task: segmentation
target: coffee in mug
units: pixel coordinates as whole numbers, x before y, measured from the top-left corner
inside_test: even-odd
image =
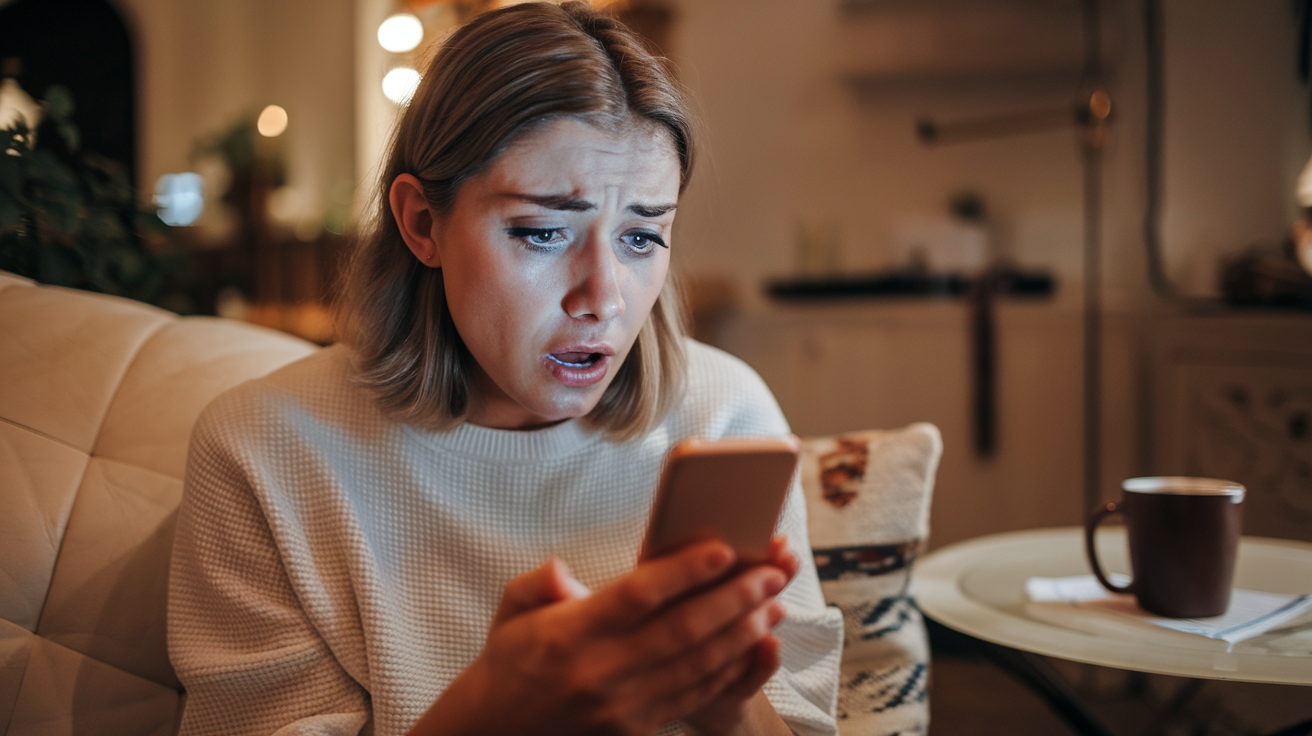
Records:
[[[1085,526],[1086,552],[1094,573],[1103,586],[1116,593],[1134,593],[1141,609],[1164,617],[1197,618],[1221,615],[1228,609],[1242,518],[1244,486],[1230,481],[1187,477],[1142,477],[1123,481],[1123,501],[1108,504],[1088,517]],[[1109,515],[1121,512],[1125,520],[1132,578],[1127,586],[1114,586],[1103,572],[1095,551],[1094,536],[1097,525]]]

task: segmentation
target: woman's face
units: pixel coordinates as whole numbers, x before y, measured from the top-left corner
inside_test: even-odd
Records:
[[[665,282],[680,174],[678,159],[666,132],[652,124],[636,124],[620,134],[608,133],[579,120],[562,118],[521,136],[484,171],[463,183],[448,214],[433,221],[433,233],[451,317],[479,368],[470,422],[496,428],[529,428],[587,414],[593,409],[627,357]]]

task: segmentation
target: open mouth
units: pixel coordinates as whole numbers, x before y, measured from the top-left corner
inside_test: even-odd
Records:
[[[602,353],[567,352],[555,354],[548,353],[547,357],[557,364],[570,368],[587,368],[592,366],[602,359]]]

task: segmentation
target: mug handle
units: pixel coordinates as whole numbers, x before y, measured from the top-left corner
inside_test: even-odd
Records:
[[[1095,576],[1104,587],[1115,593],[1132,593],[1133,581],[1124,587],[1113,585],[1104,573],[1098,560],[1094,540],[1096,530],[1098,525],[1108,516],[1115,513],[1124,513],[1117,503],[1110,502],[1089,516],[1085,523],[1085,531],[1086,553],[1090,564]]]

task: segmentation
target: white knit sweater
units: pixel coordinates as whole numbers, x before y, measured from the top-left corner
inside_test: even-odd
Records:
[[[641,440],[616,445],[575,419],[536,432],[495,430],[467,424],[446,432],[426,433],[385,418],[367,392],[349,382],[350,353],[336,346],[223,394],[206,409],[193,433],[171,571],[168,623],[170,657],[187,693],[183,734],[403,734],[480,651],[505,583],[557,554],[583,584],[595,588],[633,569],[663,455],[680,438],[784,434],[789,429],[766,386],[748,366],[718,350],[690,342],[688,396],[663,424]],[[833,734],[842,621],[837,611],[825,608],[809,552],[804,502],[794,487],[781,526],[805,565],[781,596],[789,613],[780,628],[782,668],[764,689],[772,704],[798,734]]]

